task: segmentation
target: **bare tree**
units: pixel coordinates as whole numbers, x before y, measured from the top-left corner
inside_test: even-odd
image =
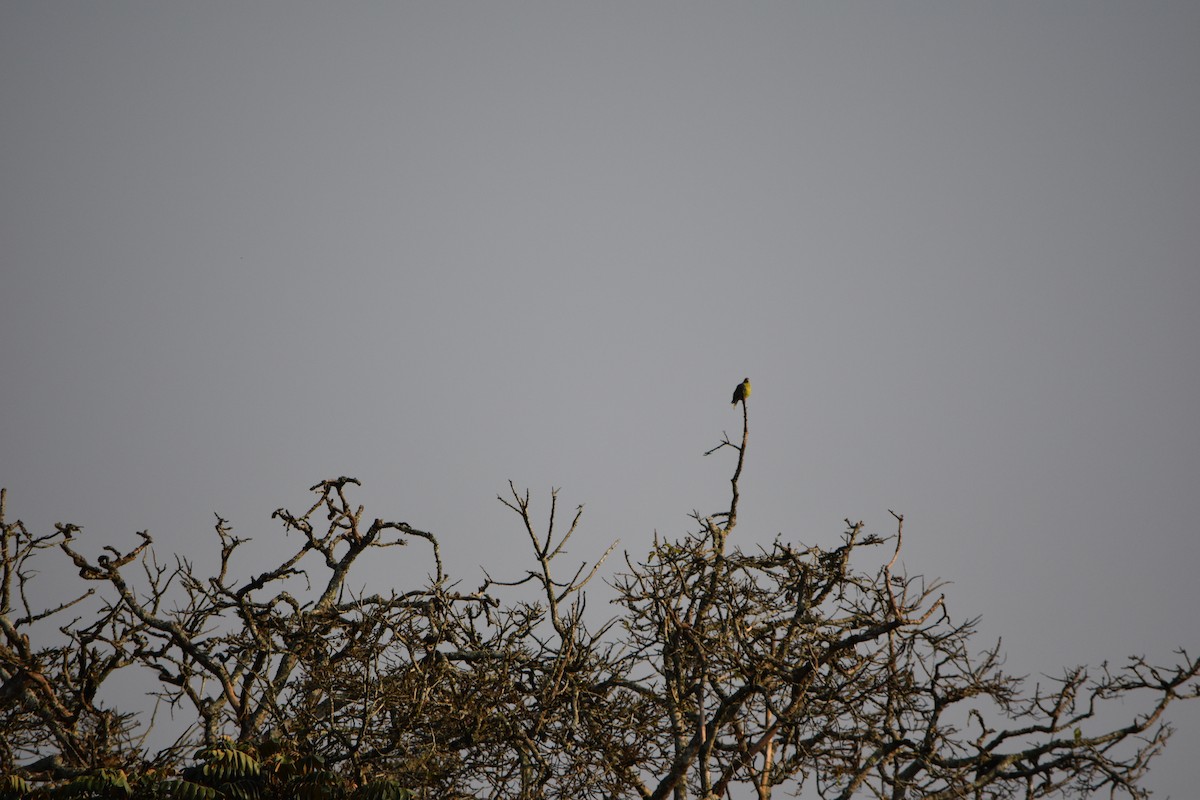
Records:
[[[0,767],[13,779],[60,785],[102,772],[110,789],[132,775],[129,793],[180,796],[308,796],[384,797],[605,798],[771,797],[776,786],[824,798],[1028,798],[1109,793],[1143,797],[1139,781],[1171,733],[1163,715],[1172,701],[1197,697],[1200,663],[1185,652],[1168,668],[1135,658],[1121,670],[1072,668],[1056,681],[1032,687],[1004,672],[999,647],[977,648],[976,620],[952,618],[938,584],[897,570],[905,520],[895,513],[894,534],[881,536],[848,519],[838,546],[820,549],[781,541],[746,552],[733,545],[750,424],[744,402],[741,440],[724,439],[707,454],[736,452],[728,507],[695,517],[696,531],[679,539],[657,539],[644,559],[627,555],[605,591],[619,609],[606,623],[590,625],[586,596],[613,548],[563,566],[583,508],[560,525],[557,491],[540,520],[527,493],[512,484],[500,500],[519,520],[531,557],[524,574],[485,578],[471,591],[445,573],[437,537],[404,522],[372,521],[348,498],[356,479],[344,477],[313,485],[314,500],[304,513],[274,512],[296,545],[278,565],[259,574],[236,576],[234,555],[245,542],[219,517],[214,531],[220,554],[216,575],[206,576],[182,555],[162,564],[146,531],[126,552],[107,545],[89,557],[71,524],[39,538],[0,512],[4,565],[0,602]],[[168,746],[147,747],[152,726],[95,702],[97,687],[119,669],[150,670],[160,701],[195,717],[194,734]],[[346,581],[359,557],[414,540],[426,545],[430,577],[420,585],[383,594],[353,593]],[[88,588],[52,607],[35,610],[26,596],[34,561],[57,550],[70,559]],[[1142,710],[1114,729],[1104,708],[1135,697]],[[33,646],[31,632],[73,613],[53,644]],[[205,749],[185,768],[197,744]]]
[[[136,749],[131,739],[135,716],[96,703],[97,689],[115,671],[133,663],[127,648],[131,635],[111,606],[99,609],[85,625],[78,617],[38,643],[28,634],[36,625],[45,628],[47,619],[65,617],[95,593],[90,589],[81,589],[77,595],[37,609],[29,598],[32,581],[37,573],[35,562],[45,551],[66,545],[80,530],[76,525],[58,524],[52,534],[34,535],[21,521],[7,522],[7,491],[0,488],[0,553],[3,559],[0,596],[0,768],[7,774],[34,756],[36,769],[60,778],[82,769],[98,769],[118,765]]]
[[[616,582],[628,643],[642,677],[624,685],[658,708],[655,727],[637,736],[644,751],[628,778],[642,798],[728,797],[736,784],[748,785],[763,800],[780,784],[825,798],[1030,798],[1056,795],[1089,797],[1102,790],[1142,797],[1138,782],[1171,733],[1162,716],[1171,701],[1197,697],[1200,662],[1181,650],[1179,664],[1163,668],[1135,658],[1122,671],[1070,669],[1059,680],[1023,695],[1023,679],[1004,673],[998,646],[974,653],[975,619],[953,621],[937,584],[895,571],[903,537],[903,517],[897,513],[894,537],[864,534],[864,523],[847,521],[840,546],[828,550],[780,542],[752,554],[726,546],[738,514],[738,485],[748,441],[748,415],[744,405],[741,443],[725,440],[708,454],[729,446],[737,452],[730,508],[714,515],[693,514],[700,531],[682,541],[657,541],[647,560],[635,563]],[[1127,699],[1133,693],[1149,695],[1145,711],[1114,730],[1096,721],[1102,705]],[[873,569],[857,566],[872,550],[890,549]]]

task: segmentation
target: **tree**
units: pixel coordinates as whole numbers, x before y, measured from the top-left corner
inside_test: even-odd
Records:
[[[999,645],[976,652],[976,620],[952,618],[938,584],[897,570],[905,519],[895,513],[895,534],[884,538],[847,519],[839,545],[826,549],[783,542],[746,552],[733,543],[750,425],[744,410],[742,435],[707,452],[736,454],[729,505],[714,514],[693,513],[696,531],[677,539],[658,539],[644,559],[629,556],[609,581],[619,613],[602,624],[591,623],[586,594],[614,548],[560,576],[558,570],[582,518],[581,506],[563,529],[556,491],[540,524],[528,494],[512,484],[500,501],[517,516],[531,549],[530,569],[511,580],[486,577],[472,592],[445,573],[436,536],[406,523],[372,519],[349,498],[357,479],[343,477],[318,483],[306,512],[275,511],[294,548],[277,566],[253,576],[236,575],[241,539],[218,517],[219,567],[206,577],[182,555],[161,563],[147,531],[127,551],[108,545],[88,556],[76,524],[38,536],[0,510],[4,568],[0,599],[0,765],[0,794],[19,796],[39,785],[53,792],[95,796],[649,798],[770,796],[780,786],[825,798],[992,798],[1144,793],[1138,783],[1172,732],[1164,717],[1170,703],[1200,694],[1200,662],[1181,650],[1171,667],[1134,658],[1120,670],[1073,668],[1048,685],[1029,688],[1003,671]],[[149,747],[152,724],[95,700],[104,680],[123,669],[149,670],[160,702],[195,716],[195,730],[177,742]],[[428,547],[429,580],[408,590],[355,596],[346,580],[360,557],[415,540]],[[28,597],[34,563],[57,550],[71,560],[84,583],[77,597],[35,611]],[[1142,710],[1117,727],[1104,726],[1101,710],[1136,698]],[[71,613],[80,613],[35,647],[33,634]]]

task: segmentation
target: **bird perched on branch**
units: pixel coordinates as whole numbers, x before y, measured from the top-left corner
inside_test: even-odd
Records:
[[[732,405],[736,406],[739,401],[744,403],[751,393],[751,383],[749,378],[745,378],[742,383],[737,386],[733,394]]]

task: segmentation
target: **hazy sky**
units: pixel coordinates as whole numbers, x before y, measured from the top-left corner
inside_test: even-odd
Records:
[[[46,531],[57,520],[82,523],[91,543],[130,546],[148,528],[163,550],[211,558],[214,511],[267,551],[280,537],[270,511],[305,506],[311,483],[344,474],[359,477],[368,513],[437,532],[455,569],[473,585],[483,564],[497,577],[523,566],[524,531],[495,498],[512,479],[544,502],[552,485],[566,508],[587,504],[575,558],[597,556],[612,540],[643,554],[654,532],[683,534],[691,512],[726,506],[731,456],[701,454],[741,424],[728,396],[746,374],[755,382],[737,542],[837,543],[844,516],[889,533],[889,507],[905,514],[908,571],[948,579],[952,614],[983,617],[981,648],[1002,635],[1011,672],[1037,674],[1138,653],[1167,662],[1178,645],[1200,650],[1200,530],[1200,3],[1184,3],[130,3],[5,2],[0,7],[0,484],[9,488],[9,512]],[[1179,733],[1149,782],[1163,796],[1195,793],[1200,708],[1176,711]],[[377,587],[427,567],[415,545],[360,576]],[[74,581],[74,569],[42,579]]]

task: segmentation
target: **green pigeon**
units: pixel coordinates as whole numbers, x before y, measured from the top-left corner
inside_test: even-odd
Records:
[[[737,386],[734,391],[731,405],[736,406],[739,401],[744,402],[751,394],[751,383],[749,378],[745,378],[742,383]]]

